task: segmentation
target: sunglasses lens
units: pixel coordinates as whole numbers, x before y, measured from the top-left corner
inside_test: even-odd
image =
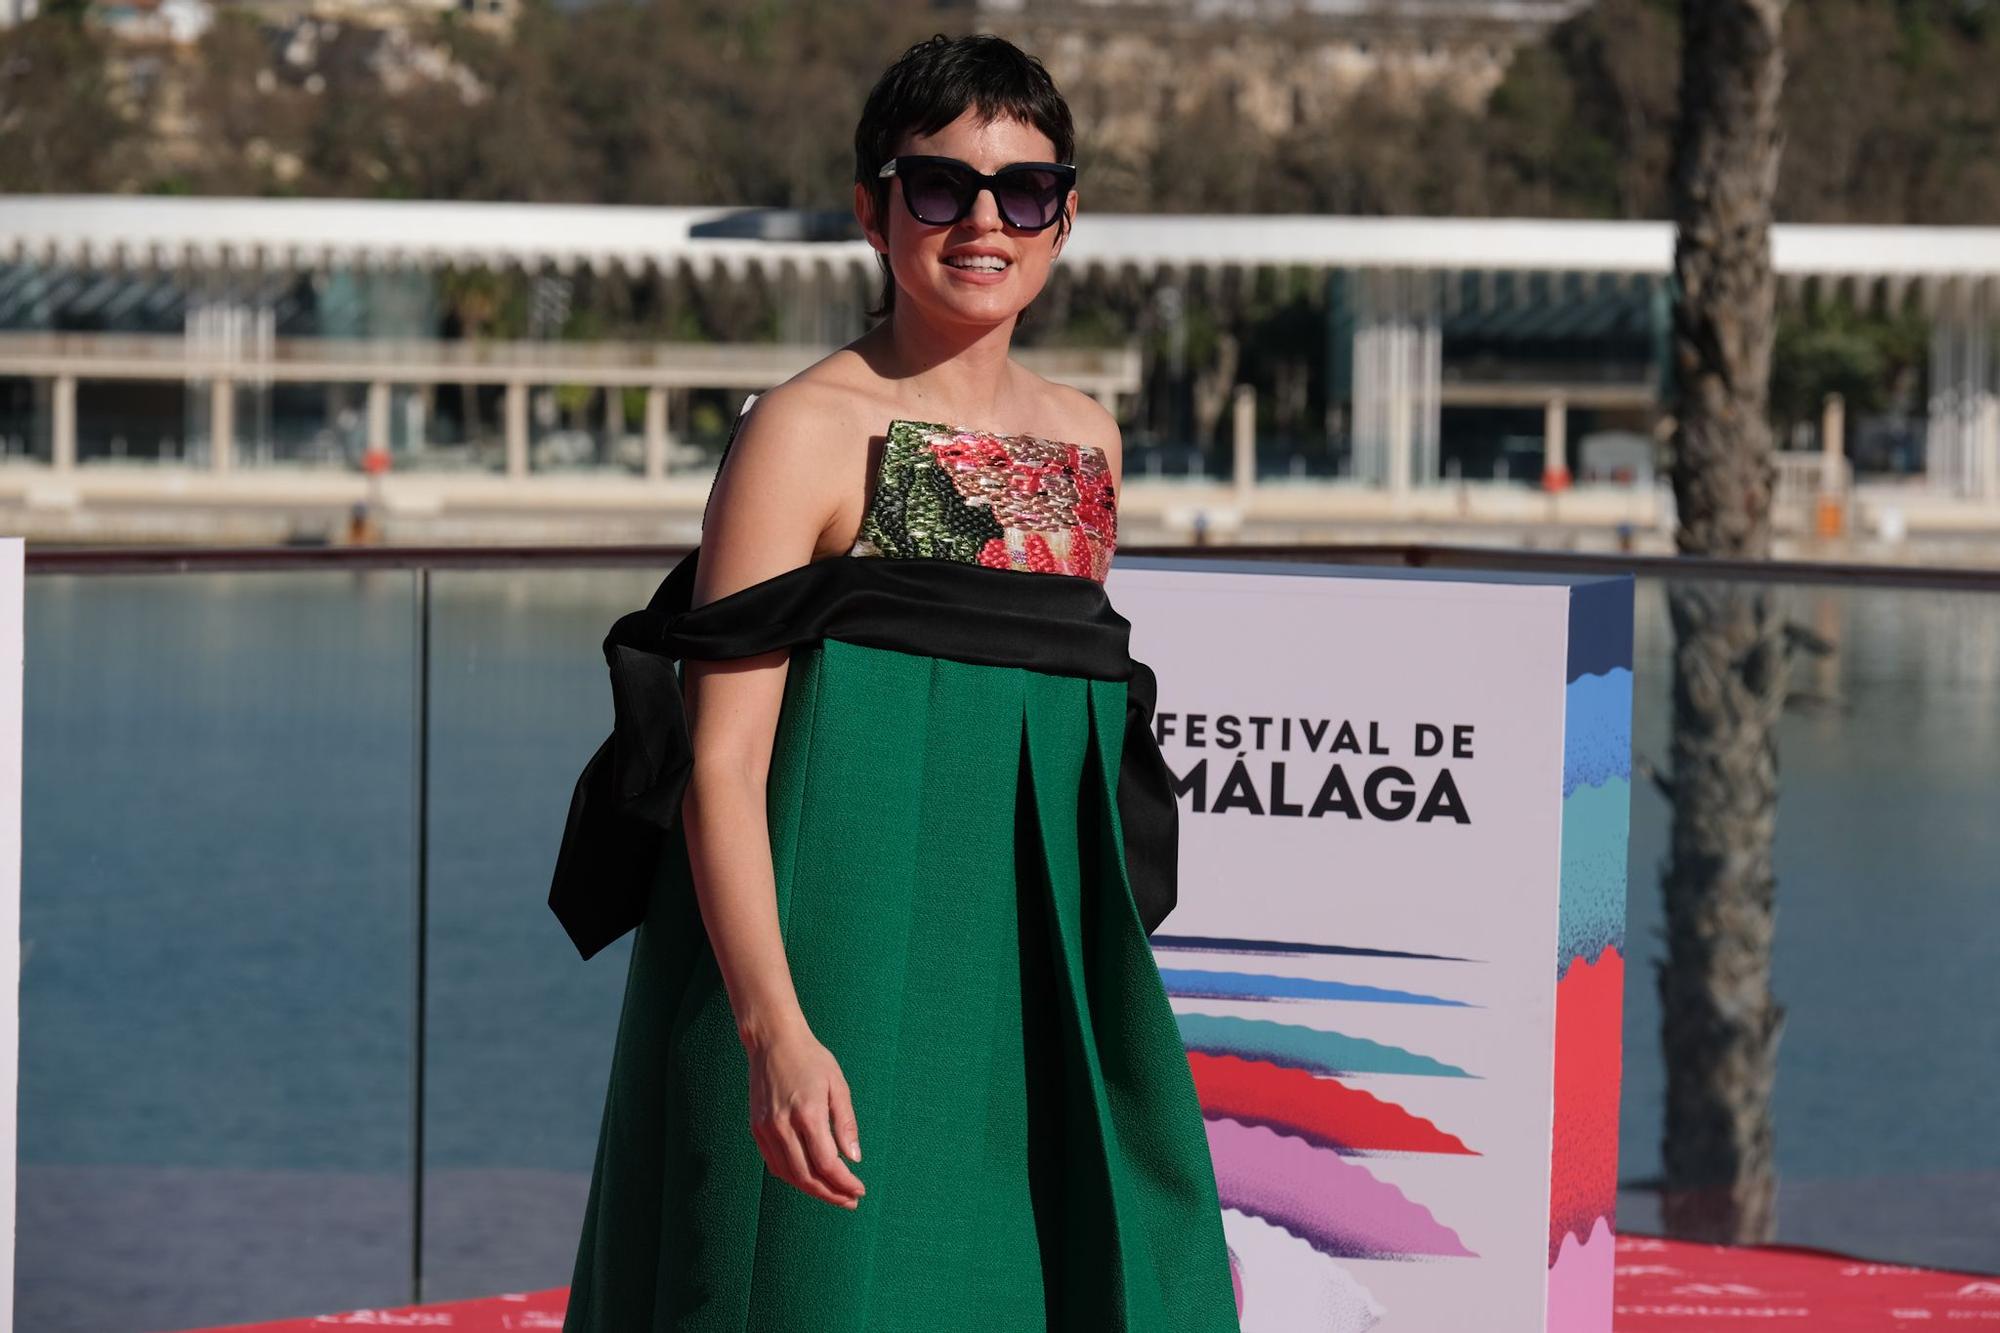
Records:
[[[965,209],[968,179],[964,174],[948,166],[936,164],[926,164],[911,169],[903,178],[903,187],[908,206],[920,220],[932,225],[941,225],[955,221]]]
[[[1060,177],[1046,170],[1022,169],[1002,172],[1000,189],[996,192],[996,201],[1003,216],[1011,225],[1026,229],[1040,229],[1053,223],[1060,210],[1063,194]]]

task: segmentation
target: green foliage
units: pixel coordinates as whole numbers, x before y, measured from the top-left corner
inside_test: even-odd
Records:
[[[610,0],[574,6],[524,0],[510,38],[451,14],[407,20],[406,54],[369,25],[343,24],[321,38],[310,69],[285,64],[257,9],[223,6],[191,57],[166,67],[166,89],[186,116],[164,123],[124,110],[139,84],[114,68],[81,0],[52,0],[40,19],[0,34],[0,190],[141,189],[170,193],[844,207],[851,191],[853,117],[889,57],[937,25],[929,0]],[[1131,93],[1087,61],[1064,77],[1079,118],[1086,210],[1664,218],[1682,0],[1596,0],[1537,44],[1516,51],[1484,106],[1465,106],[1462,91],[1383,84],[1315,103],[1292,128],[1274,133],[1245,115],[1224,84],[1187,106],[1162,104],[1150,147],[1098,141],[1114,101]],[[1788,8],[1787,146],[1778,211],[1785,220],[1965,223],[2000,218],[2000,79],[2000,0],[1802,0]]]
[[[87,8],[76,0],[59,0],[25,23],[0,30],[0,193],[87,192],[129,189],[132,150],[139,137],[133,115],[145,113],[144,105],[122,106],[134,93],[114,84],[106,40],[84,21]]]
[[[1092,304],[1072,307],[1065,323],[1048,331],[1041,340],[1044,345],[1055,347],[1112,347],[1122,345],[1132,337],[1131,322],[1117,312],[1103,305]]]
[[[1890,315],[1858,312],[1849,302],[1839,301],[1781,309],[1773,354],[1770,396],[1772,418],[1782,425],[1817,419],[1827,394],[1841,393],[1849,413],[1876,412],[1890,405],[1891,394],[1925,364],[1929,331],[1927,321],[1915,311]]]

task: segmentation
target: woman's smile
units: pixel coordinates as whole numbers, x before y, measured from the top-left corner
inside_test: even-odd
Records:
[[[942,264],[953,272],[955,278],[975,285],[994,285],[1004,281],[1013,268],[1011,261],[989,254],[963,253],[942,257]]]

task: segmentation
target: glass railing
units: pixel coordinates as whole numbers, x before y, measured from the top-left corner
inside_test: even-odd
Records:
[[[571,782],[610,722],[600,638],[614,618],[645,601],[676,550],[490,552],[349,550],[31,555],[28,622],[17,1322],[50,1333],[141,1333],[559,1286],[568,1281],[596,1138],[630,939],[582,964],[544,903]],[[1660,880],[1671,810],[1647,774],[1668,767],[1671,663],[1668,587],[1694,576],[1772,592],[1803,650],[1794,669],[1799,702],[1779,720],[1777,999],[1787,1007],[1776,1092],[1779,1239],[1897,1261],[1990,1271],[2000,1256],[2000,1149],[1991,1140],[2000,1016],[1979,1001],[2000,962],[2000,830],[1991,810],[2000,730],[2000,576],[1397,548],[1283,548],[1268,554],[1348,562],[1633,570],[1638,598],[1620,1228],[1655,1233],[1664,1083],[1653,963],[1662,953]]]

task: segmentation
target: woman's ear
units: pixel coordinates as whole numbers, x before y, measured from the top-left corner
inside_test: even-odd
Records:
[[[1064,205],[1068,213],[1067,221],[1059,230],[1051,255],[1051,261],[1058,257],[1074,224],[1077,208],[1078,194],[1073,188],[1069,193]]]
[[[879,233],[875,216],[875,197],[865,184],[857,181],[854,186],[854,212],[865,238],[877,252],[886,253],[887,247],[886,237]]]

